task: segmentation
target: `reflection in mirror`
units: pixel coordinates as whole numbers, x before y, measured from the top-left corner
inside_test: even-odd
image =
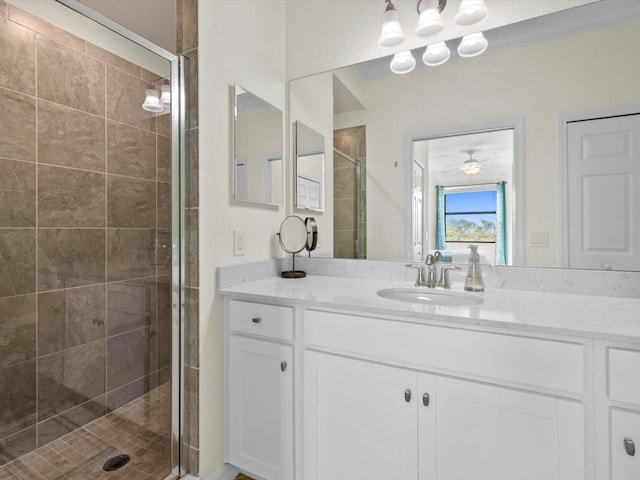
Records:
[[[334,258],[349,258],[366,259],[366,125],[351,127],[334,130],[333,194],[334,216]]]
[[[520,193],[514,186],[514,129],[498,130],[413,141],[413,188],[411,192],[412,210],[412,261],[423,261],[426,254],[441,251],[445,260],[449,259],[465,261],[468,256],[468,243],[477,244],[482,263],[498,265],[511,265],[512,259],[514,231],[515,199]],[[434,201],[424,202],[423,191],[435,192]],[[427,212],[422,208],[425,202],[428,206]]]
[[[324,211],[324,163],[325,153],[324,136],[299,121],[295,121],[295,139],[294,143],[295,151],[295,188],[296,208],[317,211]]]
[[[282,111],[241,87],[235,85],[234,92],[234,161],[233,165],[234,179],[234,198],[238,201],[272,205],[281,205],[283,198],[283,128]]]
[[[444,180],[432,180],[432,165],[423,164],[424,213],[415,219],[413,209],[413,141],[474,132],[496,130],[496,126],[520,125],[522,130],[514,139],[513,151],[518,154],[520,165],[515,163],[510,179],[490,178],[487,166],[497,161],[494,156],[451,149],[448,155],[459,155],[456,161],[482,160],[479,173],[473,175],[473,184],[506,182],[507,220],[507,261],[515,265],[638,270],[640,263],[639,203],[633,192],[640,191],[638,184],[623,188],[624,182],[638,177],[631,166],[640,164],[640,152],[629,149],[607,130],[599,131],[610,140],[592,145],[592,153],[584,157],[595,166],[617,168],[616,181],[601,167],[589,193],[576,190],[589,171],[571,165],[586,165],[567,158],[571,133],[568,125],[593,119],[640,113],[637,79],[640,74],[640,58],[636,52],[640,39],[640,2],[610,2],[602,1],[485,32],[490,47],[483,55],[470,59],[458,59],[453,51],[448,63],[435,67],[419,66],[407,75],[393,75],[389,70],[389,57],[292,81],[292,118],[300,118],[301,111],[321,125],[333,125],[332,131],[358,127],[366,128],[365,214],[366,259],[411,261],[436,246],[435,210],[437,185],[447,186]],[[608,146],[623,150],[632,161],[598,161],[614,152],[602,150]],[[623,261],[587,261],[606,250]],[[614,203],[605,203],[606,191],[619,192]],[[495,252],[485,252],[485,263],[494,263]],[[334,216],[334,239],[341,219]],[[574,218],[590,219],[575,227]],[[342,256],[335,241],[333,256]],[[513,192],[519,178],[523,188]],[[321,110],[332,103],[332,113]],[[467,184],[454,180],[448,186]]]

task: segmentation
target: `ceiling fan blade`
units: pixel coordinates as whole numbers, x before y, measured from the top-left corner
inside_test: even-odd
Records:
[[[460,165],[449,168],[443,168],[441,171],[446,174],[449,173],[451,173],[457,170],[461,170],[462,168]]]

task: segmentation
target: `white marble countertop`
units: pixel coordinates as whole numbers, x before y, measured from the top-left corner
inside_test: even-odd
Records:
[[[522,331],[566,335],[620,341],[640,341],[640,299],[490,288],[483,293],[473,294],[463,291],[461,285],[454,285],[450,291],[480,296],[484,300],[480,305],[462,306],[432,305],[397,301],[379,297],[376,292],[386,288],[412,288],[413,282],[394,281],[319,275],[310,275],[302,279],[284,279],[276,275],[223,288],[217,291],[222,295],[230,295],[240,299],[352,310],[373,314],[398,315],[414,320],[446,322],[463,325],[478,325],[511,329]],[[447,291],[439,288],[434,291],[440,293]]]

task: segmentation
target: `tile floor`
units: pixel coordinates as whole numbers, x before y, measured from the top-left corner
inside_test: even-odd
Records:
[[[165,478],[170,472],[170,446],[171,390],[169,381],[149,393],[98,419],[60,438],[0,467],[0,480],[82,480],[103,479],[156,480]],[[123,453],[131,455],[131,462],[116,471],[106,472],[102,470],[102,466],[110,457]]]

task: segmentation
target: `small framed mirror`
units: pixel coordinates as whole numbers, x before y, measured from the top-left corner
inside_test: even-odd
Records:
[[[325,159],[325,143],[324,136],[297,120],[294,125],[294,152],[295,158],[294,167],[295,189],[296,209],[324,212],[324,181]]]
[[[283,115],[281,110],[245,89],[236,85],[233,89],[233,110],[234,114],[233,129],[233,174],[234,196],[235,201],[278,206],[283,204]]]

